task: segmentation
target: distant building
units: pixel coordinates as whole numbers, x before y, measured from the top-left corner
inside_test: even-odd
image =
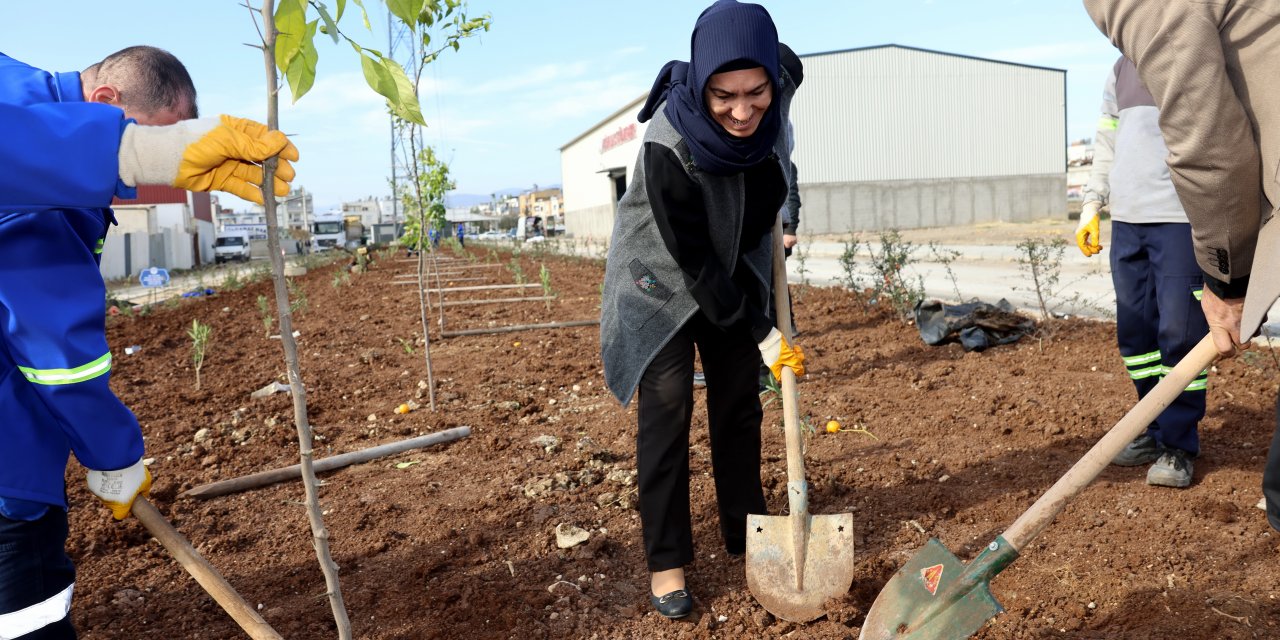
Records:
[[[564,229],[564,200],[562,188],[551,188],[549,189],[536,189],[518,195],[518,207],[519,215],[524,218],[537,218],[541,220],[537,226],[550,232]]]
[[[403,212],[394,207],[394,202],[390,197],[378,198],[369,196],[364,199],[342,203],[341,210],[346,216],[356,215],[360,217],[360,221],[364,228],[370,229],[379,224],[391,224],[403,222]]]
[[[114,199],[112,205],[117,223],[109,227],[103,249],[100,270],[104,278],[111,279],[134,275],[144,268],[153,266],[169,269],[189,269],[214,261],[213,244],[216,234],[213,215],[213,201],[210,193],[194,193],[173,187],[156,185],[142,185],[137,188],[137,197],[132,199]]]
[[[842,234],[856,231],[945,226],[991,221],[1019,221],[1066,216],[1066,138],[1065,71],[896,45],[885,45],[801,56],[806,77],[793,102],[790,116],[796,132],[795,160],[803,203],[801,234]],[[645,97],[641,96],[561,147],[562,181],[566,201],[565,230],[578,237],[609,238],[617,201],[626,190],[647,125],[635,119]]]

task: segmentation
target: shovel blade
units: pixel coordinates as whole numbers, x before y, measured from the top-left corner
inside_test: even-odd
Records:
[[[863,625],[859,640],[962,640],[969,637],[1003,609],[990,593],[989,579],[1017,557],[1017,553],[1002,539],[998,539],[967,567],[937,539],[932,539],[887,582],[873,604]]]
[[[826,614],[823,604],[827,599],[848,593],[854,572],[853,518],[851,514],[808,515],[808,533],[804,542],[804,562],[802,566],[802,584],[798,586],[791,516],[749,515],[745,563],[748,587],[753,595],[768,612],[781,619],[798,623],[809,622]]]

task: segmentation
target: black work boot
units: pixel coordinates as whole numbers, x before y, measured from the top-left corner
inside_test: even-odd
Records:
[[[1151,436],[1144,433],[1135,439],[1113,458],[1111,463],[1118,466],[1137,466],[1153,462],[1160,457],[1162,449],[1158,442]]]

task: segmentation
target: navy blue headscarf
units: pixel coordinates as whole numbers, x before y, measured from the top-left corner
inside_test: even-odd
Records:
[[[666,102],[664,112],[673,126],[686,141],[695,162],[700,169],[718,175],[727,175],[740,172],[768,157],[777,139],[781,123],[778,106],[781,89],[778,68],[778,38],[776,28],[768,12],[761,5],[740,3],[735,0],[718,0],[699,15],[692,34],[690,62],[671,61],[662,68],[638,117],[640,122],[648,121],[662,102]],[[709,77],[731,63],[731,70],[762,66],[773,85],[773,100],[753,135],[742,139],[732,135],[710,115],[704,100],[704,90]]]

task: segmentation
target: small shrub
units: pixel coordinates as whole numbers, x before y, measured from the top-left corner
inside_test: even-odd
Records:
[[[880,253],[877,255],[873,247],[868,243],[873,280],[873,299],[878,302],[886,299],[903,321],[910,321],[915,304],[924,298],[923,278],[917,275],[914,281],[904,272],[914,261],[913,256],[916,247],[911,243],[902,239],[897,229],[892,229],[880,234]]]
[[[957,277],[951,268],[951,264],[962,255],[959,250],[945,248],[940,246],[936,243],[931,241],[928,245],[931,254],[936,261],[942,264],[955,292],[957,301],[963,303],[964,297],[959,290]]]
[[[413,355],[415,351],[414,340],[411,339],[397,338],[397,340],[404,351],[408,355]]]
[[[201,387],[201,370],[207,350],[211,333],[211,326],[193,319],[191,328],[187,332],[192,341],[192,357],[195,374],[195,387],[198,391]]]
[[[304,287],[297,284],[294,279],[290,278],[286,280],[288,295],[290,302],[290,314],[295,315],[300,314],[306,310],[308,306],[308,301]]]
[[[272,312],[269,300],[264,294],[257,297],[257,306],[260,314],[260,318],[265,330],[266,337],[270,337],[273,324],[275,320],[275,316]]]
[[[229,291],[235,291],[244,287],[246,283],[240,279],[238,270],[233,269],[228,272],[222,283],[222,288]]]
[[[520,285],[524,284],[524,276],[522,267],[517,257],[513,257],[508,268],[512,272],[515,284]]]
[[[350,283],[350,275],[346,268],[335,270],[335,271],[332,277],[331,284],[334,289],[339,288]]]
[[[841,284],[847,288],[856,291],[861,291],[861,277],[857,271],[856,253],[859,242],[854,239],[844,241],[843,245],[844,249],[838,261],[843,273],[840,279]]]

